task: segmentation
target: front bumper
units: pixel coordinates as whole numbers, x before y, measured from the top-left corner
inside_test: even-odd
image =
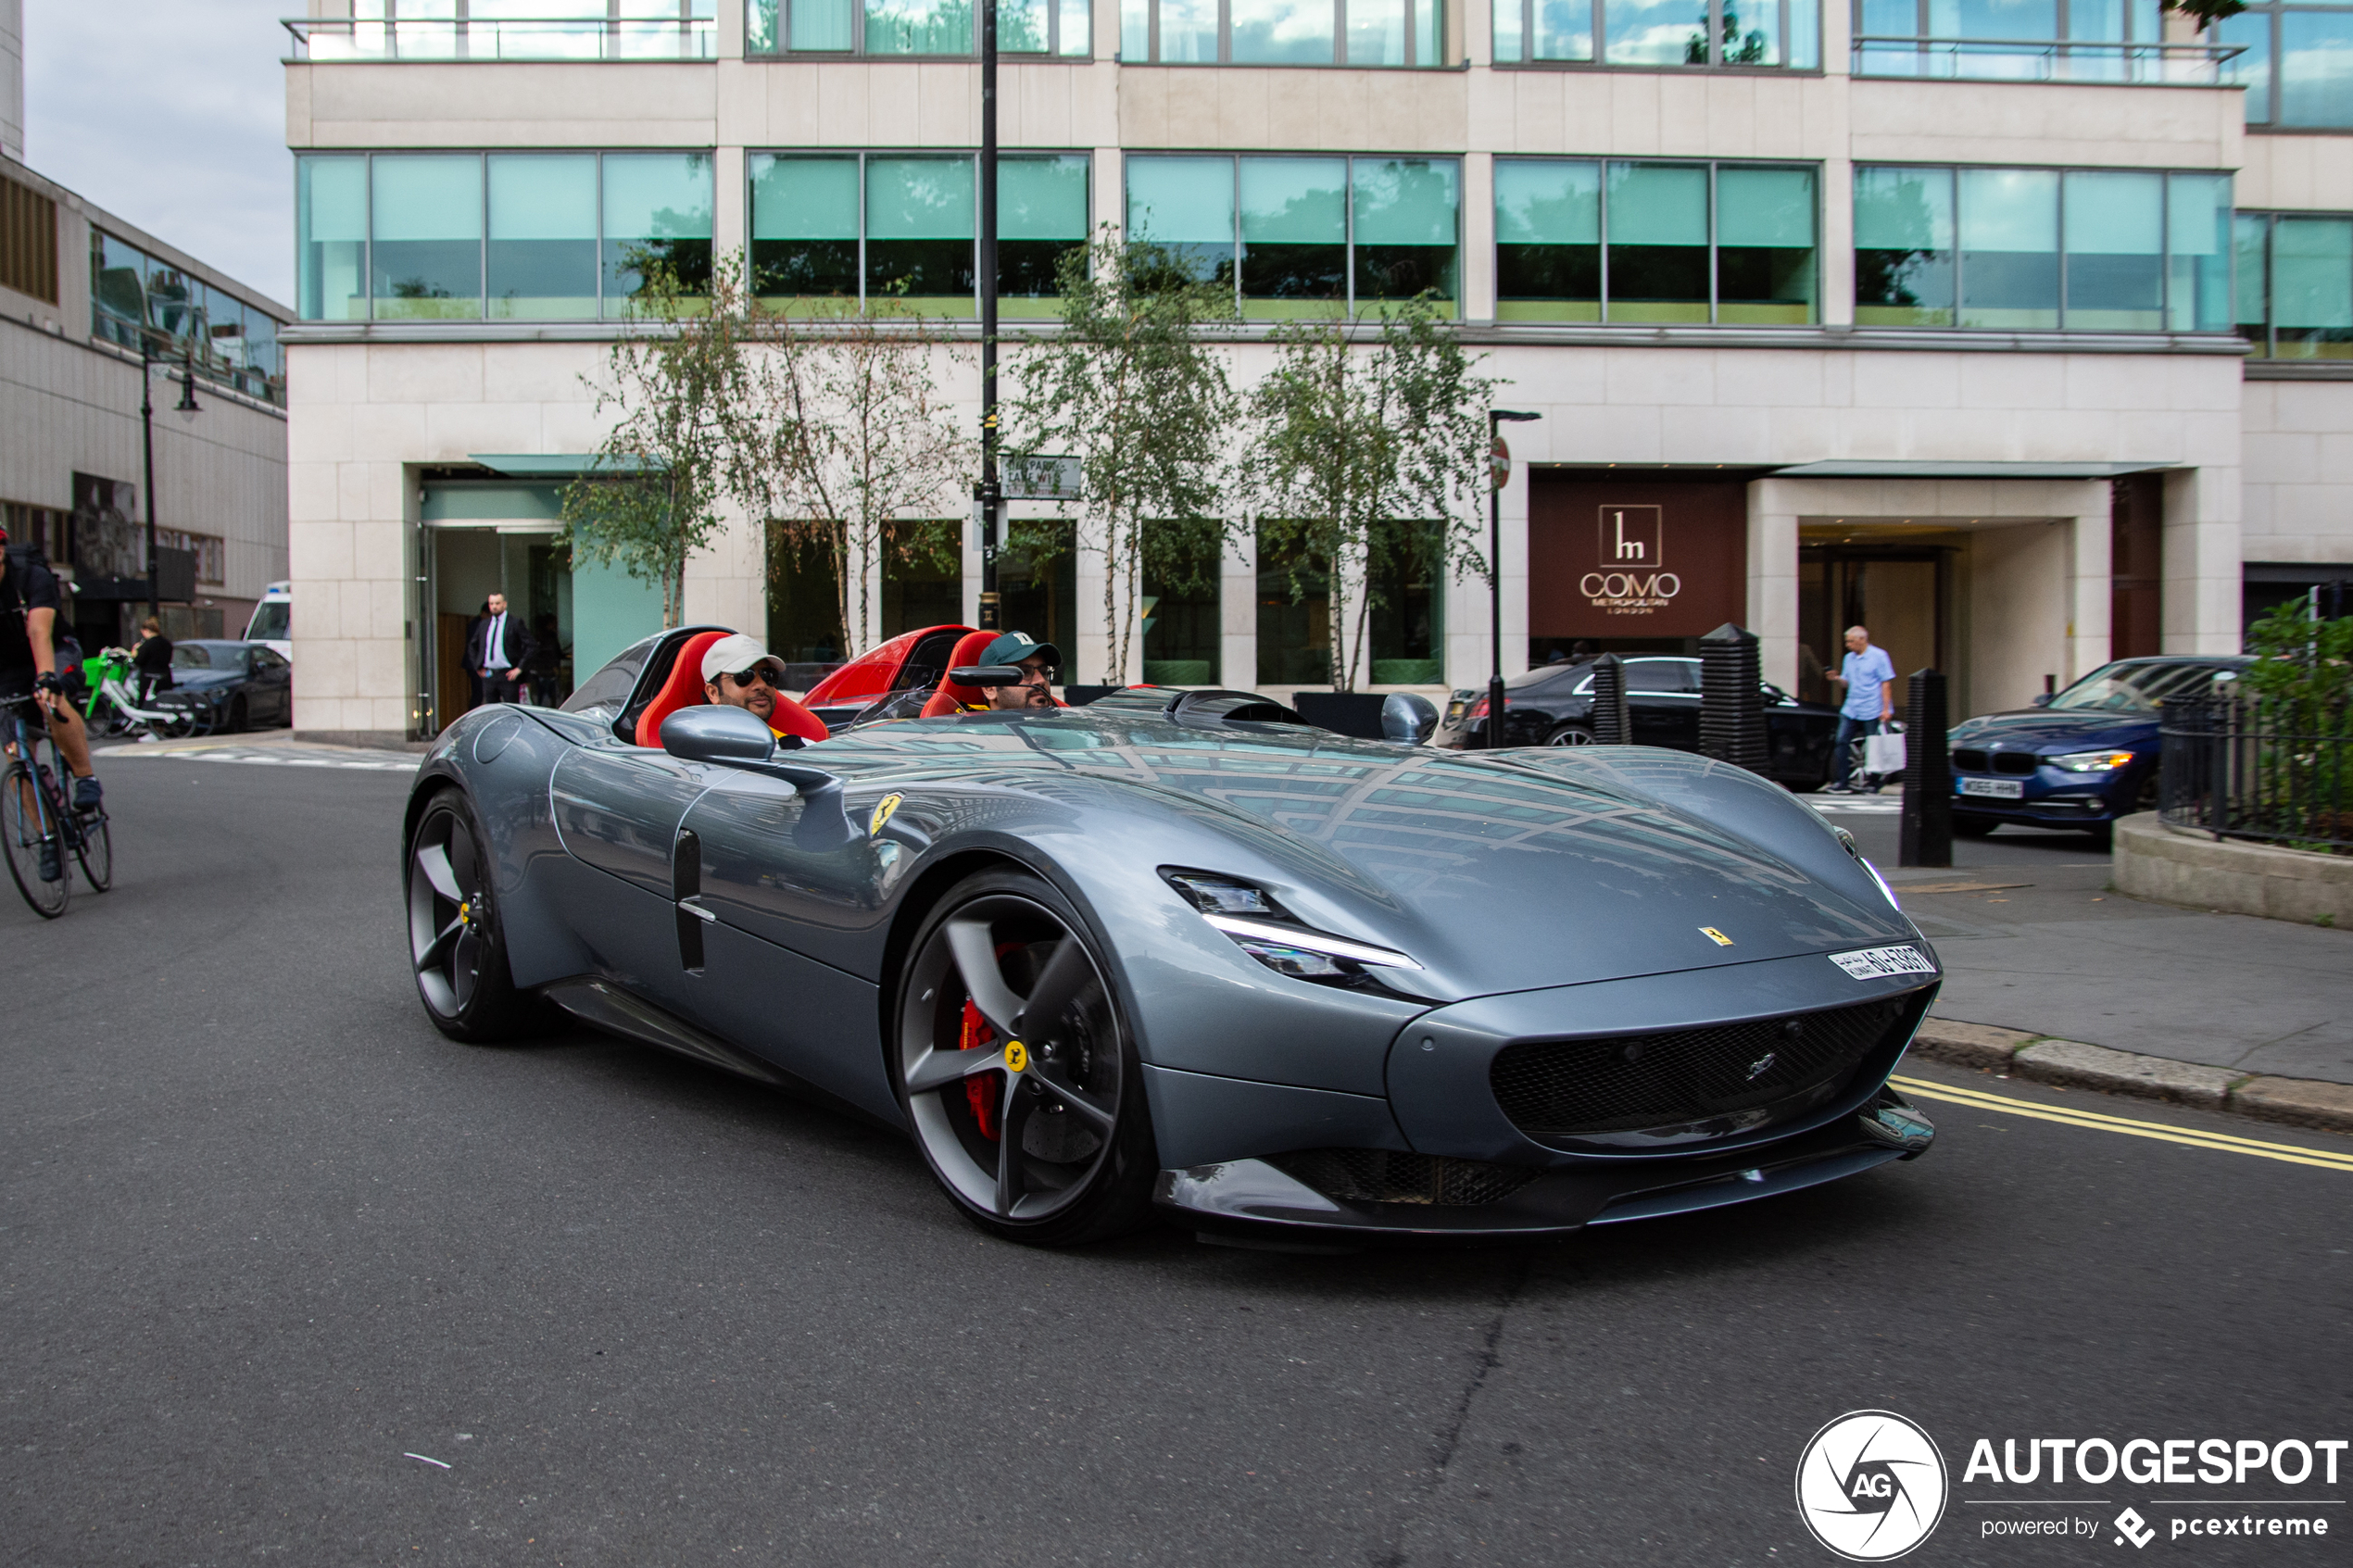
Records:
[[[2131,812],[2145,768],[2133,767],[2108,777],[2073,773],[2045,765],[2032,775],[1954,772],[1953,811],[2002,822],[2053,827],[2081,826],[2109,822]],[[1973,778],[2021,784],[2022,794],[2016,799],[1964,794],[1964,784]]]
[[[1315,1190],[1265,1160],[1248,1159],[1161,1172],[1154,1199],[1167,1217],[1210,1236],[1286,1235],[1311,1241],[1398,1237],[1491,1239],[1554,1236],[1598,1225],[1684,1213],[1796,1191],[1925,1153],[1933,1139],[1933,1125],[1892,1092],[1882,1089],[1866,1110],[1793,1139],[1751,1151],[1553,1170],[1496,1202],[1464,1206],[1337,1199]]]

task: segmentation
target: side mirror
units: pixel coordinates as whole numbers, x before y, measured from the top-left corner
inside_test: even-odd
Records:
[[[1390,694],[1383,705],[1381,718],[1383,736],[1388,742],[1418,746],[1426,743],[1439,722],[1439,711],[1428,699],[1417,694],[1400,692]]]
[[[774,736],[766,723],[745,709],[717,704],[685,707],[665,717],[659,731],[664,751],[686,761],[736,766],[769,762],[776,748]]]
[[[954,667],[948,671],[950,683],[981,688],[1011,686],[1022,684],[1024,672],[1018,666],[1000,665]]]
[[[2041,708],[2048,706],[2052,700],[2054,694],[2043,693],[2032,696],[2031,700],[2031,707]]]

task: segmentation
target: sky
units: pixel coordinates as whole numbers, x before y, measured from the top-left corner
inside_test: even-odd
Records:
[[[278,18],[303,13],[301,0],[24,0],[27,164],[34,169],[230,276],[283,303],[293,300],[292,158],[285,146],[283,61],[292,42]]]

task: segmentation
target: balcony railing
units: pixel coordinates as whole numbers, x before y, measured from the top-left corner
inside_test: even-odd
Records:
[[[291,19],[283,24],[294,37],[295,59],[310,61],[450,60],[698,60],[716,57],[716,23],[712,18],[615,19],[573,17],[558,19]]]
[[[2245,46],[2202,43],[1965,39],[1893,35],[1859,35],[1854,38],[1854,75],[1965,80],[2218,85],[2223,82],[2222,64],[2245,51]]]

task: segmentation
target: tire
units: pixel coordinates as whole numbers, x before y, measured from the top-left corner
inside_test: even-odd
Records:
[[[535,1010],[533,998],[519,993],[512,984],[492,879],[486,872],[484,835],[470,802],[459,789],[446,786],[431,798],[408,843],[406,896],[410,953],[421,999],[434,1026],[452,1039],[479,1045],[528,1035]]]
[[[84,877],[94,891],[103,893],[110,888],[113,872],[110,828],[107,817],[102,812],[94,816],[82,816],[77,821],[78,834],[74,852]]]
[[[1999,825],[1998,820],[1982,816],[1955,813],[1951,819],[1952,830],[1957,836],[1977,838],[1987,836]]]
[[[1594,744],[1594,734],[1591,728],[1581,724],[1569,723],[1559,726],[1547,734],[1542,744],[1547,746],[1579,746]]]
[[[233,697],[228,709],[226,722],[220,727],[228,733],[242,733],[247,730],[249,710],[246,698],[241,695]]]
[[[1038,876],[1011,869],[982,872],[958,884],[929,912],[918,931],[898,981],[886,1065],[918,1148],[950,1202],[977,1227],[1001,1239],[1040,1247],[1074,1246],[1125,1234],[1148,1220],[1157,1165],[1139,1058],[1098,940],[1070,903]],[[1027,1017],[1030,1001],[1044,995],[1052,1018],[1043,1024]]]
[[[52,834],[53,847],[60,858],[59,875],[55,881],[43,882],[39,873],[43,832],[37,808],[28,811],[29,797],[35,788],[31,769],[20,760],[0,774],[0,848],[4,848],[10,873],[26,903],[44,919],[55,919],[65,913],[69,895],[69,874],[62,860],[66,846]]]

